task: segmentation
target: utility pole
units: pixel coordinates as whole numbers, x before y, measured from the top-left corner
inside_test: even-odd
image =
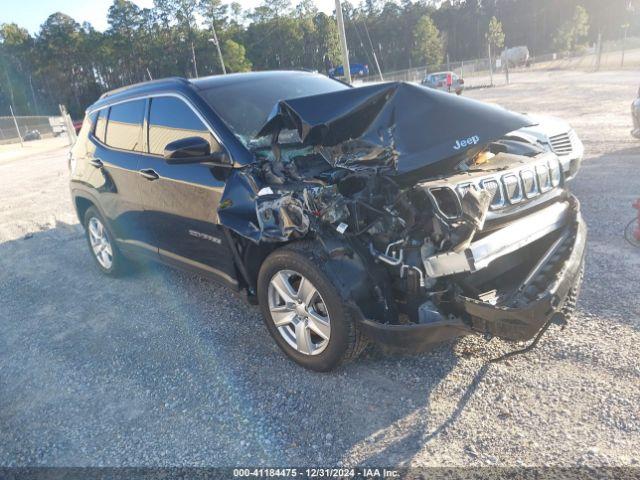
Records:
[[[32,81],[32,77],[33,76],[29,75],[29,82],[32,96],[34,104],[34,107],[36,115],[39,113],[38,103],[37,102],[33,85]]]
[[[374,50],[372,50],[374,62],[375,62],[377,70],[379,75],[380,81],[384,81],[384,79],[381,70],[376,54]]]
[[[18,136],[20,140],[21,146],[24,147],[22,136],[20,133],[17,121],[16,119],[11,105],[10,106],[10,112],[13,119],[14,123]]]
[[[195,51],[194,47],[194,43],[195,42],[191,41],[191,49],[193,66],[194,68],[195,78],[198,78],[198,73],[196,59]]]
[[[11,99],[10,104],[14,104],[15,102],[13,90],[10,77],[9,76],[8,69],[6,68],[6,64],[3,66],[7,82]]]
[[[372,52],[373,57],[376,67],[378,71],[379,77],[381,81],[384,81],[380,66],[378,60],[375,50],[372,43],[366,22],[366,21],[363,20],[363,24],[370,48]],[[355,21],[354,24],[355,26]]]
[[[598,32],[596,51],[596,58],[595,71],[599,71],[600,67],[602,50],[602,34]]]
[[[214,43],[215,47],[216,46],[219,59],[223,74],[227,75],[226,74],[226,70],[218,39],[213,22],[211,25],[213,37],[209,39],[209,42]]]
[[[620,67],[622,68],[624,65],[625,50],[627,38],[627,33],[629,26],[629,24],[624,24],[622,27],[624,32],[623,39],[622,50],[621,59],[621,63]]]
[[[505,62],[504,67],[505,71],[506,83],[508,85],[510,84],[509,71],[509,61],[506,55],[505,56]]]
[[[490,83],[491,87],[495,86],[494,85],[493,80],[493,71],[491,53],[491,42],[488,42],[488,49],[489,63]]]
[[[343,57],[343,65],[344,75],[346,79],[347,83],[351,84],[351,77],[350,70],[349,57],[346,39],[344,24],[340,0],[335,0],[336,10],[336,15]]]

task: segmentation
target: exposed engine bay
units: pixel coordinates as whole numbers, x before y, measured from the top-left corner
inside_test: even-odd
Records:
[[[243,187],[225,192],[219,213],[221,222],[239,235],[258,245],[275,245],[303,239],[318,241],[327,256],[327,268],[345,285],[345,297],[374,337],[388,335],[378,325],[398,330],[406,326],[434,327],[425,344],[473,331],[515,340],[531,338],[550,317],[562,307],[569,292],[557,293],[561,276],[564,289],[572,289],[582,262],[583,247],[576,251],[575,244],[584,241],[576,199],[565,189],[561,166],[556,155],[525,141],[503,137],[506,133],[530,124],[526,117],[412,85],[392,83],[281,102],[252,145],[257,162],[234,179]],[[251,208],[255,208],[253,222],[242,221]],[[566,272],[571,255],[580,257],[571,261],[571,272]]]

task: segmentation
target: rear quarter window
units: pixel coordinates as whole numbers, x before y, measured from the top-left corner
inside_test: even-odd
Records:
[[[104,108],[98,112],[94,134],[97,139],[103,143],[105,143],[106,132],[106,128],[109,110],[109,108]]]
[[[91,131],[92,132],[98,115],[97,111],[86,115],[85,115],[78,137],[86,139]]]

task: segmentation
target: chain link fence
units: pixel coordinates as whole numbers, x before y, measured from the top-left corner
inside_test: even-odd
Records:
[[[0,144],[18,143],[22,140],[25,141],[36,140],[42,138],[50,138],[64,134],[67,130],[67,126],[62,116],[5,116],[0,118]]]
[[[630,39],[624,44],[628,47],[623,50],[620,42],[612,42],[603,44],[599,55],[596,47],[590,48],[578,55],[573,55],[554,53],[530,57],[529,61],[527,66],[509,67],[509,73],[513,73],[540,70],[582,70],[587,71],[623,69],[636,69],[640,67],[640,39]],[[399,71],[383,72],[383,81],[394,81],[421,82],[430,73],[446,71],[453,71],[465,80],[465,88],[480,88],[492,86],[505,85],[508,79],[503,65],[498,54],[491,63],[488,57],[470,60],[423,66]],[[376,74],[372,74],[359,80],[364,83],[380,82],[380,77]]]
[[[452,62],[436,65],[431,65],[403,70],[383,73],[383,77],[384,81],[395,81],[420,82],[430,73],[445,71],[453,71],[465,80],[465,87],[483,86],[491,84],[488,58],[484,59],[477,59],[468,61]],[[362,78],[362,82],[379,82],[381,78],[377,75],[370,75]]]

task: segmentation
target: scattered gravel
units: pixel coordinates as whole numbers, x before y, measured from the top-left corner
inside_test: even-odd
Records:
[[[418,356],[387,355],[373,348],[357,361],[329,374],[311,373],[286,360],[269,337],[257,308],[246,305],[224,288],[197,277],[152,265],[127,278],[114,280],[100,276],[93,264],[69,202],[65,150],[0,163],[0,465],[73,465],[77,466],[156,465],[342,465],[605,465],[639,465],[640,437],[639,295],[640,252],[623,241],[622,229],[634,213],[629,204],[640,195],[640,144],[630,137],[629,105],[638,87],[635,72],[512,74],[512,86],[469,92],[471,96],[523,111],[554,114],[569,120],[587,145],[587,158],[574,186],[590,229],[586,275],[576,317],[565,330],[552,326],[533,352],[494,365],[486,361],[515,346],[471,336]]]

